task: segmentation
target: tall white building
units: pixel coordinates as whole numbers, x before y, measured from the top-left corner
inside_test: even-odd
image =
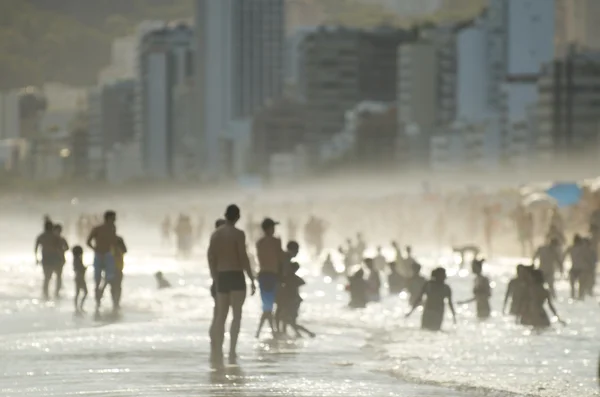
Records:
[[[198,110],[197,115],[201,138],[199,148],[205,157],[204,169],[211,177],[218,177],[232,169],[232,160],[225,149],[231,144],[223,141],[231,139],[232,134],[227,134],[232,121],[250,117],[270,100],[278,98],[283,93],[285,13],[283,0],[259,0],[255,1],[233,0],[196,0],[196,81]]]
[[[174,118],[174,98],[176,88],[190,83],[193,70],[193,31],[189,26],[181,24],[173,27],[167,27],[147,33],[142,40],[140,56],[140,94],[142,106],[142,147],[145,173],[148,177],[161,179],[171,177],[173,173],[174,158],[177,154],[175,150],[177,145],[174,132],[176,125]]]
[[[507,42],[508,46],[508,58],[507,73],[509,77],[515,77],[538,76],[541,71],[542,65],[554,59],[555,54],[554,39],[555,35],[556,9],[555,0],[512,0],[508,2],[507,28],[508,38]]]
[[[457,111],[456,118],[467,124],[481,122],[488,117],[489,109],[487,100],[490,86],[486,52],[487,47],[485,26],[481,21],[477,20],[461,28],[457,33],[457,86],[456,93]]]

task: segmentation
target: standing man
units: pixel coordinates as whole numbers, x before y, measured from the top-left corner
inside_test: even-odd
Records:
[[[112,284],[116,275],[115,259],[112,251],[117,247],[116,220],[116,213],[113,211],[106,211],[104,215],[104,222],[100,225],[93,228],[87,240],[87,245],[93,250],[95,255],[93,264],[95,285],[96,313],[98,316],[103,292],[107,284],[111,284],[111,289],[115,287]],[[103,273],[105,282],[101,283]],[[114,305],[113,310],[119,310]]]
[[[278,285],[281,279],[282,267],[286,259],[282,246],[281,240],[275,236],[275,227],[278,223],[270,218],[265,218],[261,225],[264,235],[260,238],[256,244],[256,251],[260,270],[258,276],[262,302],[262,307],[263,311],[256,334],[257,339],[260,335],[260,331],[267,320],[274,336],[276,332],[273,320],[273,311]]]
[[[244,275],[244,271],[251,280],[251,292],[253,296],[256,288],[246,249],[246,234],[235,226],[241,216],[239,206],[231,205],[226,208],[225,217],[226,223],[215,230],[211,237],[207,255],[211,275],[216,287],[216,314],[211,331],[211,361],[214,366],[222,366],[223,358],[223,345],[225,329],[225,325],[230,306],[233,313],[233,318],[230,330],[230,341],[229,362],[234,365],[237,360],[236,348],[241,325],[242,309],[246,296],[246,281]]]
[[[51,220],[46,216],[44,224],[44,232],[37,237],[35,242],[34,253],[36,259],[36,263],[42,265],[44,277],[43,286],[43,296],[47,301],[49,298],[49,294],[48,290],[50,281],[53,274],[57,273],[57,281],[55,293],[56,297],[58,297],[60,288],[60,283],[58,277],[58,273],[59,269],[62,265],[61,260],[61,242],[59,237],[54,232],[54,226]],[[41,246],[41,260],[38,258],[38,253]]]

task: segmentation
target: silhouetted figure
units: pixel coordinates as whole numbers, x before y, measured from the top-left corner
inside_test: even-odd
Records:
[[[286,325],[289,325],[295,332],[297,337],[302,337],[302,332],[311,337],[315,337],[315,334],[303,326],[297,323],[300,307],[303,300],[300,295],[300,287],[306,284],[304,280],[296,274],[300,267],[297,262],[292,261],[289,265],[289,268],[284,277],[282,285],[282,291],[280,301],[282,308],[283,329],[280,330],[285,334],[286,332]],[[296,243],[292,241],[291,243]]]
[[[531,271],[531,277],[530,294],[528,304],[528,310],[526,310],[527,320],[525,325],[530,325],[536,328],[546,328],[550,326],[550,320],[543,306],[547,303],[552,313],[557,317],[559,322],[565,324],[559,317],[553,304],[550,292],[545,288],[543,274],[540,270],[535,269]]]
[[[534,263],[539,259],[539,268],[542,272],[545,280],[553,297],[556,297],[555,286],[554,288],[555,280],[555,274],[558,270],[562,275],[563,271],[563,262],[560,250],[560,243],[555,237],[547,243],[538,248],[533,256],[532,263]]]
[[[322,275],[327,276],[331,278],[336,278],[338,275],[332,260],[331,254],[327,254],[327,255],[323,263],[322,270]]]
[[[178,219],[175,229],[175,232],[177,243],[178,254],[186,258],[187,258],[191,255],[193,243],[193,228],[189,216],[181,214]]]
[[[246,297],[246,283],[244,271],[250,279],[252,295],[254,295],[256,288],[246,249],[246,240],[245,233],[235,227],[241,216],[240,209],[235,205],[230,205],[226,210],[225,214],[226,224],[213,231],[208,249],[208,262],[212,278],[216,285],[217,299],[217,313],[212,330],[211,339],[211,360],[214,366],[222,366],[223,356],[222,347],[224,339],[226,319],[231,307],[233,315],[230,332],[230,345],[229,360],[232,364],[237,362],[237,342],[241,326],[242,310]]]
[[[519,264],[516,269],[516,277],[510,280],[508,284],[503,307],[503,313],[506,313],[506,308],[509,298],[511,301],[510,309],[509,313],[516,317],[518,323],[523,311],[523,306],[525,302],[526,298],[528,285],[527,284],[524,273],[526,270],[525,265]]]
[[[115,261],[115,278],[111,286],[111,295],[113,302],[113,306],[116,310],[120,310],[120,305],[122,293],[122,287],[124,272],[124,257],[127,252],[127,248],[124,241],[122,237],[117,236],[116,243],[113,249],[113,254]]]
[[[169,281],[165,278],[162,272],[159,271],[155,273],[155,278],[157,283],[157,287],[158,289],[162,289],[171,288],[172,286]]]
[[[569,274],[571,289],[571,295],[572,299],[578,299],[583,300],[585,296],[587,279],[586,278],[591,276],[590,274],[595,265],[596,254],[590,245],[580,235],[576,234],[574,237],[573,244],[566,250],[565,257],[569,255],[572,265]]]
[[[113,249],[117,243],[116,224],[116,213],[113,211],[107,211],[104,215],[104,223],[92,229],[87,240],[87,245],[94,250],[95,255],[94,260],[94,277],[95,285],[96,313],[99,317],[99,313],[102,297],[106,286],[114,281],[116,275],[115,260],[113,253]],[[113,307],[114,311],[118,308]],[[104,277],[104,283],[101,282]]]
[[[277,290],[279,282],[282,276],[282,269],[283,265],[286,260],[282,246],[281,240],[275,236],[275,226],[279,223],[269,218],[265,218],[261,225],[264,236],[260,238],[256,244],[256,251],[258,259],[259,269],[258,278],[261,296],[263,310],[255,337],[259,338],[261,330],[265,322],[268,322],[274,336],[276,332],[273,316],[273,313]]]
[[[446,277],[445,269],[441,268],[437,268],[432,271],[431,280],[426,283],[419,297],[416,301],[420,302],[425,295],[424,307],[421,327],[426,330],[437,331],[441,330],[441,326],[444,318],[444,304],[446,301],[452,313],[454,324],[456,320],[455,310],[452,301],[452,292],[449,286],[445,283]],[[417,303],[405,317],[409,317],[419,305]]]
[[[49,284],[53,274],[58,274],[59,268],[61,267],[62,247],[60,239],[54,232],[54,226],[51,221],[47,221],[44,226],[44,232],[37,237],[34,248],[34,254],[36,259],[36,263],[42,265],[44,277],[42,292],[44,299],[49,299]],[[59,283],[57,280],[57,287],[55,293],[57,297],[59,293]],[[38,258],[38,253],[41,247],[41,259]]]
[[[413,266],[412,270],[413,276],[408,282],[409,303],[411,307],[416,306],[420,306],[422,303],[421,299],[422,295],[421,293],[427,281],[421,274],[421,266],[418,262],[413,262],[412,266]]]
[[[77,313],[84,312],[83,307],[88,294],[87,284],[85,279],[85,275],[87,268],[83,263],[83,250],[80,245],[73,247],[72,251],[73,259],[73,267],[75,278],[75,296],[74,300],[75,310]],[[81,292],[83,294],[80,301],[79,297]]]
[[[379,272],[374,266],[373,259],[369,258],[365,258],[364,261],[366,267],[369,271],[369,275],[367,279],[367,296],[368,302],[379,302],[381,299],[380,288],[381,290],[381,280]]]
[[[361,269],[354,274],[350,276],[348,280],[349,282],[347,289],[350,295],[349,307],[354,308],[365,308],[368,300],[367,297],[367,284],[364,278],[364,271]]]
[[[65,263],[66,263],[65,254],[69,249],[69,245],[65,238],[62,236],[63,229],[62,225],[58,224],[54,224],[53,231],[56,236],[57,236],[59,244],[59,252],[58,252],[60,264],[56,268],[55,272],[56,278],[56,298],[59,298],[62,287],[62,274]]]
[[[463,304],[474,302],[476,303],[476,308],[477,318],[481,320],[489,318],[491,314],[490,300],[491,296],[491,289],[489,279],[482,274],[482,268],[484,261],[483,259],[479,260],[475,259],[472,263],[472,271],[475,276],[473,290],[473,296],[471,299],[464,301],[458,303]]]

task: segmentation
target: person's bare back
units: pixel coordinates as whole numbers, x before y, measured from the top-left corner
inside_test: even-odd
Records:
[[[226,271],[248,271],[250,267],[245,245],[245,233],[229,223],[212,232],[208,253],[209,264],[211,267],[211,273]]]
[[[88,246],[93,249],[95,253],[102,254],[109,253],[117,241],[116,228],[114,224],[104,223],[104,224],[97,226],[93,228],[88,239]]]

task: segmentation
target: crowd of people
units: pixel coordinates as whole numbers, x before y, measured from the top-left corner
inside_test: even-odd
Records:
[[[95,309],[96,316],[100,315],[101,302],[106,288],[109,286],[112,300],[113,312],[118,314],[121,299],[124,263],[124,256],[128,252],[123,238],[117,234],[116,221],[116,213],[108,210],[103,217],[103,221],[93,226],[88,222],[94,218],[82,216],[78,223],[78,235],[94,253],[93,268],[94,277]],[[47,215],[44,220],[44,230],[36,239],[34,251],[37,264],[42,266],[44,278],[42,294],[45,299],[50,299],[49,285],[54,275],[56,284],[54,296],[58,300],[62,287],[62,277],[63,269],[66,263],[66,255],[70,246],[62,234],[62,226],[53,222]],[[75,278],[75,293],[74,304],[76,313],[84,313],[84,304],[88,294],[88,290],[85,276],[87,268],[84,262],[84,248],[80,245],[75,245],[72,249],[72,259]],[[85,230],[88,235],[83,238]]]
[[[276,339],[287,334],[289,328],[298,336],[315,334],[299,323],[299,315],[302,302],[300,291],[305,282],[298,274],[299,266],[297,259],[301,240],[313,260],[324,258],[321,274],[335,280],[346,280],[350,308],[359,309],[382,299],[382,289],[387,285],[390,295],[407,294],[410,310],[407,316],[422,306],[422,329],[441,330],[447,305],[456,322],[452,291],[447,281],[446,269],[437,266],[427,279],[422,273],[422,267],[414,256],[411,245],[403,247],[394,240],[388,247],[376,246],[373,255],[367,255],[370,245],[360,232],[352,239],[347,239],[335,250],[327,250],[331,245],[326,237],[328,232],[340,232],[334,215],[326,220],[310,214],[300,237],[300,221],[289,216],[285,225],[286,243],[275,233],[278,222],[268,218],[257,224],[249,214],[243,229],[238,227],[242,212],[237,205],[229,205],[223,218],[216,221],[208,239],[207,256],[212,283],[211,292],[214,299],[214,308],[210,331],[212,362],[218,365],[222,364],[225,327],[228,315],[231,310],[229,361],[235,363],[243,307],[247,296],[247,278],[252,296],[259,289],[263,310],[257,325],[256,338],[267,327]],[[532,260],[529,265],[518,265],[516,277],[509,282],[504,304],[519,325],[546,328],[551,324],[545,306],[558,318],[553,302],[556,297],[555,281],[563,274],[571,282],[571,299],[584,299],[593,294],[597,269],[597,255],[600,238],[600,209],[587,206],[584,212],[588,221],[586,234],[579,223],[574,227],[572,212],[567,215],[556,208],[535,209],[520,205],[503,219],[514,222],[519,249]],[[471,207],[465,230],[472,230],[474,236],[482,236],[483,249],[472,239],[460,238],[465,244],[453,244],[460,239],[455,235],[449,237],[447,225],[458,212],[442,210],[449,208],[463,208],[465,201],[444,201],[438,216],[430,217],[431,223],[419,222],[405,214],[403,225],[411,225],[390,235],[405,236],[410,228],[411,237],[399,241],[413,241],[420,232],[425,232],[440,244],[451,245],[464,264],[469,253],[473,257],[471,268],[474,275],[472,296],[457,303],[463,305],[474,304],[478,319],[484,321],[492,315],[490,300],[492,291],[490,279],[483,273],[485,261],[480,257],[483,251],[488,256],[495,254],[499,212],[488,204]],[[127,251],[124,241],[117,233],[115,212],[107,211],[101,221],[96,215],[82,215],[77,223],[77,234],[94,253],[94,288],[97,313],[100,308],[105,289],[110,287],[114,312],[119,311],[123,276],[123,257]],[[62,285],[62,270],[66,262],[65,255],[70,248],[62,233],[62,227],[46,218],[43,232],[36,240],[36,259],[41,247],[40,263],[44,272],[43,294],[48,299],[51,277],[56,276],[55,296],[59,296]],[[175,237],[178,254],[189,258],[196,243],[203,241],[205,224],[202,216],[194,226],[189,215],[181,214],[174,222],[167,216],[161,223],[161,235],[165,244]],[[82,312],[87,293],[83,247],[72,247],[73,267],[75,274],[75,309]],[[172,286],[159,271],[155,276],[159,289]],[[388,250],[395,253],[393,260],[388,260],[384,254]],[[397,224],[398,217],[389,216],[387,223]],[[544,241],[538,248],[534,246],[541,233]],[[358,225],[356,230],[375,230]],[[573,235],[572,244],[568,244],[567,234]],[[570,269],[565,273],[565,263],[570,263]],[[381,241],[380,235],[373,238]]]
[[[274,337],[279,337],[286,334],[289,326],[299,338],[303,334],[314,337],[314,333],[298,323],[299,310],[302,302],[299,289],[306,283],[297,273],[300,267],[294,259],[298,254],[300,247],[296,241],[289,241],[284,249],[280,238],[275,236],[275,228],[278,223],[270,218],[265,218],[260,225],[262,234],[256,243],[258,270],[256,276],[252,267],[247,248],[246,234],[235,226],[241,218],[240,208],[234,204],[226,208],[224,219],[216,220],[214,231],[211,236],[207,252],[208,262],[213,284],[211,290],[215,303],[213,318],[209,331],[211,342],[211,360],[214,365],[223,365],[223,346],[226,320],[230,309],[233,314],[229,333],[230,337],[229,362],[233,365],[237,359],[237,342],[239,334],[243,307],[247,293],[246,276],[250,281],[251,295],[255,294],[258,285],[262,302],[262,312],[256,334],[258,338],[264,325],[268,325]]]

